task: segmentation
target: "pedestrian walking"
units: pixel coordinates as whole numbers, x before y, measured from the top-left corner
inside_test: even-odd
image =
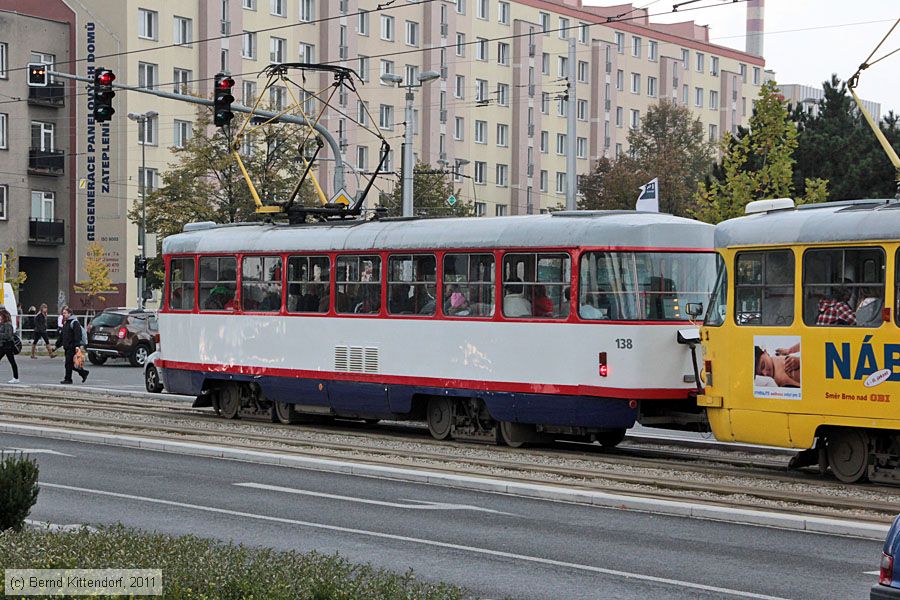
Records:
[[[84,333],[83,327],[74,316],[71,310],[68,306],[63,306],[61,313],[63,320],[60,335],[56,343],[56,348],[63,347],[65,356],[65,378],[59,383],[64,384],[73,384],[72,374],[73,370],[81,376],[83,383],[87,378],[90,372],[82,367],[75,366],[75,360],[76,350],[83,345]]]
[[[37,359],[36,355],[37,345],[39,341],[43,340],[50,358],[55,358],[54,350],[50,343],[47,331],[47,320],[48,308],[47,304],[41,304],[39,311],[35,315],[33,319],[33,337],[31,355],[31,359]]]
[[[14,384],[19,383],[18,374],[18,367],[15,358],[16,351],[15,346],[15,330],[12,321],[11,314],[4,308],[0,308],[0,359],[6,357],[10,364],[12,369],[13,377],[8,383]]]

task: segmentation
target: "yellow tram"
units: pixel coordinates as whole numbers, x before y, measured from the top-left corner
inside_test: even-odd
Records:
[[[705,408],[716,439],[804,449],[794,460],[795,467],[817,463],[845,482],[872,480],[900,483],[900,297],[900,201],[866,200],[797,206],[789,198],[750,202],[745,216],[720,223],[715,230],[715,245],[720,257],[718,281],[702,329],[704,390],[697,403]]]

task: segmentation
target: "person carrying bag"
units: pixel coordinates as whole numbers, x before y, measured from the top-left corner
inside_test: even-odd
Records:
[[[0,359],[5,356],[10,364],[12,369],[13,377],[8,383],[13,384],[19,383],[18,374],[18,367],[14,356],[21,351],[21,340],[15,332],[10,313],[4,308],[0,308]]]
[[[80,374],[83,383],[87,378],[89,371],[75,364],[76,351],[82,346],[87,344],[86,333],[83,327],[73,315],[70,308],[66,306],[62,310],[62,315],[64,319],[61,329],[60,336],[57,341],[56,348],[63,347],[65,356],[65,378],[59,383],[66,384],[73,384],[72,373],[74,371]]]

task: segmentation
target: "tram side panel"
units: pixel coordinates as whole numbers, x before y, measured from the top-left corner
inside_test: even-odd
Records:
[[[302,405],[326,406],[343,415],[399,416],[410,413],[414,394],[440,394],[482,397],[495,420],[581,427],[631,427],[636,414],[630,400],[685,400],[694,388],[685,378],[693,372],[689,350],[675,341],[677,327],[670,325],[614,325],[559,323],[514,323],[415,319],[351,318],[166,313],[161,319],[162,338],[167,340],[164,359],[171,391],[197,395],[207,378],[258,382],[269,399]],[[606,353],[607,376],[600,375],[600,353]]]

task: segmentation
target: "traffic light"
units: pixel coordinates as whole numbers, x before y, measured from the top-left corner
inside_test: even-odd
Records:
[[[232,89],[235,84],[234,79],[222,73],[218,73],[215,77],[214,106],[214,125],[218,127],[226,126],[233,119],[234,115],[231,109],[231,105],[234,101],[234,97],[232,93]]]
[[[28,63],[28,87],[46,87],[48,84],[48,78],[47,65],[40,63]]]
[[[148,259],[137,254],[134,259],[134,273],[136,278],[142,278],[147,276],[148,272]]]
[[[112,105],[112,100],[115,95],[112,84],[116,77],[112,71],[101,67],[97,67],[94,72],[94,105],[93,114],[95,122],[105,122],[110,121],[115,111]]]

